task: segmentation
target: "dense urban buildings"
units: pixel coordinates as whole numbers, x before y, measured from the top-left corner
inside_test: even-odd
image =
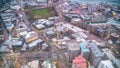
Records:
[[[117,4],[117,2],[120,3],[118,0],[108,3],[106,1],[100,2],[102,1],[96,2],[96,0],[88,0],[88,4],[87,1],[79,0],[27,0],[0,0],[0,68],[120,68],[120,4]]]

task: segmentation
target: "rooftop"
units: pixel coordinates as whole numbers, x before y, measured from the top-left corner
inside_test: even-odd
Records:
[[[34,31],[30,31],[32,32],[28,32],[25,36],[26,39],[31,37],[38,36],[38,34]]]
[[[28,65],[32,68],[38,68],[39,64],[39,60],[35,60],[28,63]]]
[[[71,40],[73,41],[66,41],[67,46],[69,50],[80,50],[80,48],[79,44],[75,41]]]
[[[9,52],[9,50],[7,46],[0,46],[0,52]]]
[[[101,67],[105,67],[114,68],[112,62],[109,60],[103,60],[100,62],[103,66]],[[99,65],[98,67],[100,67]]]
[[[87,66],[86,59],[80,55],[76,57],[75,58],[73,61],[73,62],[77,67],[78,68],[87,68]]]
[[[49,35],[50,34],[54,34],[55,32],[54,33],[54,28],[50,28],[47,30],[45,30],[45,33]]]
[[[80,46],[82,50],[86,51],[90,51],[88,45],[87,47],[87,43],[86,42],[82,42],[81,44],[80,42]]]
[[[13,46],[22,46],[22,45],[24,41],[22,39],[18,38],[11,38],[11,41],[10,39],[6,40],[5,44],[10,45],[11,44]]]
[[[46,27],[42,24],[37,24],[36,27],[38,29],[42,29]]]
[[[40,39],[38,39],[28,44],[29,47],[31,47],[35,46],[39,43],[43,41]]]
[[[99,50],[101,49],[98,49],[97,45],[94,43],[89,43],[89,46],[95,57],[102,57],[103,55],[103,53]]]

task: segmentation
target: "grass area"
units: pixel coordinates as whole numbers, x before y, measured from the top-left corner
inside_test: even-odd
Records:
[[[43,8],[45,9],[37,9],[31,10],[32,14],[39,17],[40,16],[45,17],[46,16],[50,16],[51,11],[49,9]]]

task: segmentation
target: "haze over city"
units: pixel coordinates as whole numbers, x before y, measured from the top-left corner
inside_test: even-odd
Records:
[[[120,68],[120,0],[0,0],[0,68]]]

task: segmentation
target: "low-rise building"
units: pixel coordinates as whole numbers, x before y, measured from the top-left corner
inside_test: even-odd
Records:
[[[80,17],[82,20],[82,21],[86,22],[90,22],[90,17],[87,15],[82,15],[81,13]]]
[[[26,28],[19,28],[15,31],[17,31],[17,36],[19,37],[24,35],[28,33],[26,32],[28,32]]]
[[[82,22],[80,18],[72,18],[71,21],[71,23],[77,25]]]
[[[115,57],[113,53],[110,49],[105,48],[104,50],[103,48],[103,54],[104,52],[107,58],[108,56],[108,60],[109,59],[115,64],[117,68],[120,68],[120,62],[119,64],[120,60]]]
[[[37,33],[34,31],[30,31],[32,32],[29,32],[23,36],[25,40],[26,43],[29,43],[33,41],[38,39],[39,38]]]
[[[33,60],[35,61],[28,62],[28,66],[31,68],[39,68],[39,60]]]
[[[85,33],[81,31],[82,32],[77,32],[72,34],[72,35],[75,39],[80,38],[84,40],[89,38],[88,37]]]
[[[94,32],[97,36],[104,37],[106,36],[107,30],[99,28],[95,29],[95,32]]]
[[[91,17],[91,22],[95,23],[100,22],[101,23],[102,22],[106,22],[107,20],[107,18],[105,16],[101,15],[93,15],[95,16]]]
[[[56,37],[65,36],[69,33],[69,30],[64,26],[62,25],[64,24],[59,25],[55,24],[55,26],[45,30],[44,33],[48,38],[52,38]]]
[[[3,23],[8,32],[11,32],[14,27],[16,24],[17,19],[16,14],[12,12],[13,10],[10,9],[10,11],[8,10],[5,11],[1,13],[1,17],[3,21]]]
[[[53,22],[46,19],[41,19],[33,23],[33,27],[38,30],[39,30],[39,31],[44,29],[47,28],[51,27],[55,24]]]
[[[21,67],[19,68],[31,68],[27,65],[21,65]]]
[[[20,10],[21,8],[21,7],[17,5],[13,5],[12,4],[11,9],[16,10]]]
[[[33,27],[34,27],[38,30],[42,30],[46,28],[45,27],[43,24],[34,24]]]
[[[49,59],[45,61],[42,63],[42,68],[57,68],[56,64],[55,63],[51,63],[53,62]]]
[[[2,27],[0,22],[0,43],[2,43],[4,39],[4,36],[2,28],[3,26]]]
[[[0,47],[0,53],[9,53],[10,51],[11,50],[7,47],[9,46],[3,45],[1,46]]]
[[[85,58],[80,55],[76,57],[75,56],[75,60],[74,58],[72,65],[72,68],[87,68],[87,63]]]
[[[46,29],[44,33],[48,38],[52,38],[57,36],[55,34],[56,32],[54,30],[54,28],[48,28],[50,29]]]
[[[115,17],[116,20],[120,20],[120,14],[117,14]]]
[[[29,48],[41,47],[40,46],[42,47],[43,41],[44,40],[38,39],[34,41],[33,41],[28,44],[27,44]]]
[[[51,21],[49,21],[44,24],[46,27],[50,27],[54,26],[53,22]]]
[[[13,38],[6,40],[4,44],[8,46],[8,47],[12,47],[13,50],[17,48],[22,48],[24,44],[24,40],[21,38]]]

